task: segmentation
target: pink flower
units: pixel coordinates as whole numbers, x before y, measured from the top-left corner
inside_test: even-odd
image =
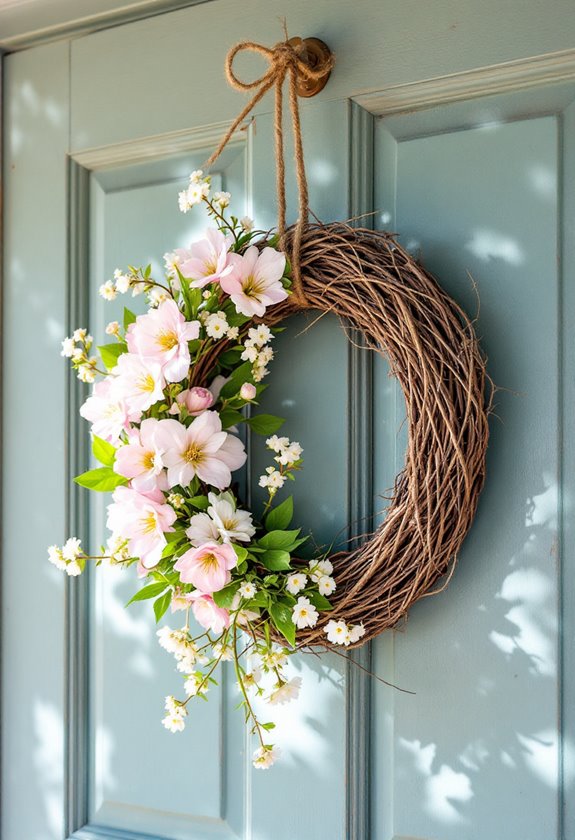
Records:
[[[196,475],[202,481],[219,489],[225,489],[231,483],[231,471],[243,465],[247,456],[242,442],[222,430],[221,422],[217,412],[205,411],[194,419],[188,428],[176,420],[171,419],[161,420],[155,437],[156,445],[163,450],[163,462],[168,468],[168,481],[170,488],[178,484],[185,488]]]
[[[173,568],[180,572],[180,580],[184,583],[190,583],[203,593],[209,594],[221,589],[229,583],[231,579],[230,570],[237,566],[237,556],[232,546],[226,543],[222,544],[212,541],[195,548],[190,549],[178,559]]]
[[[152,491],[156,489],[165,490],[169,488],[162,458],[162,450],[156,445],[155,436],[159,423],[156,419],[150,418],[142,421],[139,432],[130,437],[129,444],[122,446],[117,450],[114,466],[114,470],[119,474],[131,480],[131,486],[135,489],[143,492]]]
[[[130,422],[139,422],[141,415],[141,411],[135,410],[128,411],[127,405],[123,399],[112,395],[112,381],[108,378],[95,384],[91,395],[80,408],[80,415],[92,423],[92,432],[99,437],[113,444],[118,442],[122,431],[129,429]]]
[[[114,367],[111,393],[116,400],[124,400],[130,412],[143,412],[164,398],[163,389],[166,383],[160,365],[156,362],[144,360],[132,353],[125,353],[120,356],[116,368]]]
[[[230,235],[226,236],[220,231],[216,229],[207,229],[204,239],[192,244],[189,249],[176,249],[175,253],[178,258],[180,271],[184,277],[192,279],[191,286],[198,288],[203,287],[210,283],[221,282],[221,279],[228,276],[232,270],[229,250],[234,238]]]
[[[190,363],[189,341],[197,339],[199,335],[200,325],[198,321],[187,322],[174,300],[165,300],[158,308],[138,317],[135,323],[130,325],[126,336],[129,351],[161,366],[163,375],[168,382],[179,382],[186,376]]]
[[[218,635],[222,633],[224,629],[229,626],[230,620],[228,611],[217,606],[210,595],[203,594],[199,592],[195,592],[191,594],[193,598],[192,610],[196,619],[200,625]]]
[[[192,416],[197,416],[205,410],[209,408],[214,402],[214,397],[210,391],[204,388],[195,386],[188,390],[182,391],[176,398],[178,404],[184,405]]]
[[[146,568],[152,568],[160,561],[163,550],[167,543],[164,533],[173,531],[172,525],[176,519],[176,514],[172,507],[166,504],[163,494],[158,490],[145,494],[127,487],[117,487],[113,495],[114,502],[108,506],[107,526],[114,534],[128,540],[128,548],[131,556],[139,557],[142,565]]]
[[[273,248],[265,247],[260,254],[256,246],[250,246],[243,256],[236,254],[230,256],[234,268],[229,276],[222,277],[221,286],[230,296],[235,305],[238,312],[247,316],[263,316],[267,307],[286,299],[288,295],[281,282],[285,267],[285,256]]]

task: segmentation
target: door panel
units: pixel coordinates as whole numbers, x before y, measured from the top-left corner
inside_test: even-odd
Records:
[[[477,328],[489,361],[489,373],[500,388],[492,421],[486,484],[474,526],[465,543],[448,592],[414,606],[404,631],[393,635],[394,682],[417,692],[414,698],[395,694],[391,713],[388,700],[381,701],[382,716],[393,715],[390,724],[380,724],[376,698],[375,756],[393,751],[394,782],[375,800],[379,838],[474,839],[490,837],[537,838],[558,836],[558,629],[556,607],[560,577],[556,559],[558,500],[558,305],[560,278],[557,261],[558,219],[558,127],[556,118],[550,117],[410,138],[408,119],[403,120],[403,139],[396,141],[383,120],[377,125],[376,198],[380,223],[400,232],[401,241],[440,279],[441,284],[472,314],[481,305]],[[378,664],[389,655],[375,643]],[[382,779],[385,771],[376,758],[375,779]]]

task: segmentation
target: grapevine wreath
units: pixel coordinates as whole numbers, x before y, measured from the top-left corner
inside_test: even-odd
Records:
[[[436,584],[450,569],[473,519],[484,479],[490,400],[486,395],[486,365],[469,318],[391,235],[340,223],[308,224],[308,201],[297,99],[299,87],[324,82],[332,59],[314,69],[299,38],[268,48],[247,42],[236,45],[227,58],[227,77],[236,88],[257,90],[207,164],[211,165],[252,108],[270,88],[275,87],[278,233],[256,231],[251,219],[229,215],[230,194],[211,191],[210,177],[197,170],[178,198],[182,212],[203,204],[213,224],[200,241],[166,255],[166,277],[159,280],[148,267],[119,270],[99,290],[106,300],[129,291],[147,296],[149,312],[137,316],[125,307],[123,325],[113,320],[105,330],[113,340],[91,357],[92,337],[82,327],[63,341],[62,355],[70,358],[79,378],[94,385],[80,412],[91,424],[93,454],[102,465],[77,477],[78,484],[96,491],[114,491],[107,517],[112,535],[99,554],[87,554],[76,537],[48,550],[51,562],[74,577],[83,571],[87,561],[135,567],[144,584],[130,601],[152,600],[157,622],[171,609],[172,617],[185,614],[180,630],[164,625],[158,632],[160,644],[175,656],[185,698],[166,697],[164,727],[173,732],[184,729],[190,698],[206,695],[221,661],[233,661],[242,705],[258,743],[252,760],[257,768],[269,768],[277,756],[268,734],[274,723],[260,720],[253,703],[254,693],[273,705],[297,698],[302,678],[289,675],[288,655],[303,647],[358,646],[399,623],[415,600],[438,589]],[[292,526],[293,501],[285,489],[303,464],[302,445],[278,434],[282,419],[256,411],[273,352],[273,335],[285,318],[304,309],[336,313],[346,329],[360,330],[368,347],[386,357],[402,389],[407,410],[408,440],[405,466],[397,478],[383,524],[356,549],[332,554],[317,550],[304,561],[308,537]],[[262,510],[245,510],[232,474],[246,461],[243,428],[264,436],[271,463],[258,481],[268,496]],[[281,89],[288,77],[300,206],[298,224],[286,229]],[[245,48],[263,54],[270,62],[268,73],[252,83],[239,82],[231,67],[236,54]]]

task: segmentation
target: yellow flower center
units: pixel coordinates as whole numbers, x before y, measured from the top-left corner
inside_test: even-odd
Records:
[[[201,561],[201,565],[204,572],[209,573],[213,571],[217,571],[219,567],[218,561],[214,554],[209,553],[204,556]]]
[[[173,331],[166,330],[160,332],[157,336],[156,341],[160,348],[165,351],[169,351],[179,344],[179,340],[177,334]]]
[[[256,298],[261,295],[265,288],[264,284],[261,280],[257,280],[253,275],[249,275],[246,279],[243,285],[243,292],[247,297]]]
[[[142,392],[146,392],[153,393],[155,387],[155,383],[154,378],[150,373],[143,375],[138,379],[137,384],[138,389]]]
[[[143,531],[146,534],[153,532],[156,528],[156,520],[154,512],[152,511],[143,516],[140,521],[142,525]]]
[[[147,451],[142,454],[141,461],[142,466],[147,470],[151,470],[155,467],[154,460],[154,451]]]
[[[205,261],[205,276],[211,275],[216,273],[217,268],[217,264],[215,258],[210,261]]]
[[[193,465],[193,466],[197,466],[204,459],[204,454],[201,448],[196,444],[192,442],[186,449],[183,453],[183,460]]]

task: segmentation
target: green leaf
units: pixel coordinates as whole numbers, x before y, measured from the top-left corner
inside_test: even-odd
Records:
[[[278,549],[289,550],[289,548],[298,538],[301,529],[294,530],[272,530],[259,539],[258,544],[265,549]]]
[[[234,581],[222,589],[213,593],[212,597],[217,606],[227,609],[231,607],[233,599],[241,584],[241,581]]]
[[[159,622],[167,610],[170,605],[172,597],[171,589],[165,592],[165,593],[155,600],[153,605],[156,622],[157,624]]]
[[[114,463],[116,450],[110,443],[94,435],[92,442],[92,451],[95,458],[101,463],[106,466],[112,467],[113,463]]]
[[[332,610],[333,607],[329,600],[318,592],[312,592],[310,593],[306,593],[314,607],[321,611],[325,611]]]
[[[292,648],[295,644],[296,627],[292,620],[292,611],[285,604],[275,603],[270,606],[269,612],[273,623],[276,628],[286,639]]]
[[[255,608],[267,608],[269,601],[269,597],[265,591],[259,590],[253,597],[246,602],[246,607],[250,609]]]
[[[262,723],[260,724],[261,728],[266,729],[264,730],[270,731],[274,729],[276,725],[274,722],[265,722],[267,723]]]
[[[259,414],[261,415],[256,415],[246,420],[250,427],[255,433],[263,435],[271,435],[278,431],[285,422],[285,418],[281,418],[273,415],[265,414]]]
[[[260,562],[270,571],[283,571],[291,568],[289,552],[281,550],[269,550],[260,556]]]
[[[114,490],[116,487],[127,484],[127,479],[119,475],[109,467],[100,467],[86,472],[74,478],[75,483],[88,489],[101,492],[108,492]]]
[[[218,356],[218,363],[223,366],[228,367],[235,367],[239,363],[241,356],[242,349],[232,349],[225,351]]]
[[[234,409],[227,408],[222,410],[219,414],[223,429],[227,429],[236,424],[245,420],[244,415],[240,412]]]
[[[195,508],[201,510],[206,510],[209,506],[209,500],[207,496],[201,495],[192,497],[188,502]]]
[[[293,517],[293,497],[289,496],[279,505],[271,510],[268,514],[265,520],[265,526],[268,531],[285,530],[289,525]]]
[[[136,319],[136,315],[130,310],[126,307],[124,307],[123,322],[124,330],[127,330],[131,323],[135,323]]]
[[[236,544],[232,544],[232,548],[233,548],[236,554],[239,564],[246,559],[248,555],[248,550],[244,547]]]
[[[127,345],[123,342],[116,343],[108,344],[97,347],[103,362],[108,371],[116,367],[119,356],[127,352]]]
[[[220,397],[223,399],[228,399],[236,395],[243,384],[252,378],[252,364],[249,362],[245,362],[234,370],[228,382],[224,384],[220,392]]]
[[[143,587],[126,603],[126,607],[135,602],[153,598],[163,593],[166,587],[166,582],[159,583],[152,583]]]

